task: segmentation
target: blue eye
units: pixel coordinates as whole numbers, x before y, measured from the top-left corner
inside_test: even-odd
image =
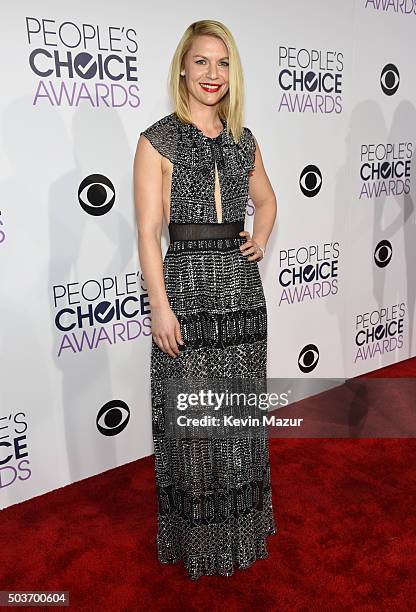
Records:
[[[201,62],[205,62],[204,58],[199,60],[195,60],[197,61],[195,63],[199,64]],[[225,61],[220,63],[227,67],[229,66],[229,63]]]

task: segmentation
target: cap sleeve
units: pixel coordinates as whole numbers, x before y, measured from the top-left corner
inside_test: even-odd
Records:
[[[177,150],[178,136],[177,129],[170,116],[169,115],[159,120],[144,130],[140,132],[140,135],[144,135],[150,142],[155,149],[163,156],[169,159],[173,163],[175,163],[177,156]]]
[[[255,169],[255,163],[256,143],[253,134],[249,128],[245,126],[244,131],[245,138],[244,139],[244,146],[247,158],[248,170],[250,171]]]

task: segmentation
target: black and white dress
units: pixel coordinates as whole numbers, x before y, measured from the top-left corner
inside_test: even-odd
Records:
[[[203,575],[233,575],[235,568],[246,568],[268,555],[266,537],[277,532],[272,505],[268,436],[235,438],[202,438],[176,439],[166,433],[166,422],[172,415],[167,414],[166,387],[168,379],[249,377],[266,378],[267,348],[267,313],[264,293],[257,261],[249,261],[238,248],[246,241],[245,237],[209,238],[194,234],[190,240],[171,240],[163,261],[164,279],[169,303],[179,322],[185,345],[176,359],[162,351],[152,339],[151,362],[152,419],[158,508],[157,552],[160,563],[174,563],[182,560],[190,578],[197,579]],[[182,123],[174,112],[160,119],[142,132],[156,149],[173,163],[170,199],[170,224],[218,224],[215,199],[215,182],[219,180],[223,223],[244,222],[248,197],[249,172],[254,168],[255,148],[252,132],[245,126],[239,144],[227,130],[227,121],[222,119],[223,131],[215,138],[208,137],[193,124]]]

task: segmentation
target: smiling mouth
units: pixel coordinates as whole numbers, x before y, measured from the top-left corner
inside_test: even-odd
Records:
[[[221,86],[221,84],[220,84],[200,83],[202,89],[207,92],[218,92]]]

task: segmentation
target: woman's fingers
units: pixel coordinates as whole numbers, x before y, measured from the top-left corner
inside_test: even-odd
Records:
[[[240,250],[244,256],[247,256],[247,260],[252,261],[264,258],[262,252],[258,247],[257,243],[250,238],[242,245],[240,245]],[[249,236],[250,236],[249,232],[243,232]]]
[[[168,335],[165,335],[160,337],[160,346],[161,350],[173,357],[177,356],[174,350],[173,346],[174,346],[172,341],[169,337]]]
[[[177,337],[177,332],[173,331],[171,334],[167,333],[153,336],[156,343],[161,350],[166,353],[173,357],[177,357],[180,352],[178,345],[181,335],[179,330],[179,337]]]
[[[249,232],[247,231],[243,231],[239,233],[241,237],[245,237],[247,238],[245,242],[241,245],[240,246],[240,250],[244,255],[246,250],[251,244],[251,237]]]
[[[169,354],[174,357],[178,356],[180,352],[178,346],[175,335],[175,334],[174,330],[168,337],[168,341],[170,350]]]
[[[249,232],[245,230],[238,234],[242,237],[247,237],[246,242],[240,245],[240,250],[244,256],[247,256],[247,260],[251,261],[263,259],[263,252],[258,247],[257,242],[253,241]]]
[[[183,337],[182,336],[179,321],[178,321],[175,327],[175,338],[177,343],[183,345],[184,345]]]
[[[249,256],[246,258],[250,261],[256,260],[258,259],[262,259],[263,255],[261,250],[256,245],[246,252]]]
[[[178,357],[180,353],[178,344],[184,344],[178,319],[170,307],[166,308],[156,309],[152,321],[152,332],[153,340],[159,348],[161,350],[172,357]]]

